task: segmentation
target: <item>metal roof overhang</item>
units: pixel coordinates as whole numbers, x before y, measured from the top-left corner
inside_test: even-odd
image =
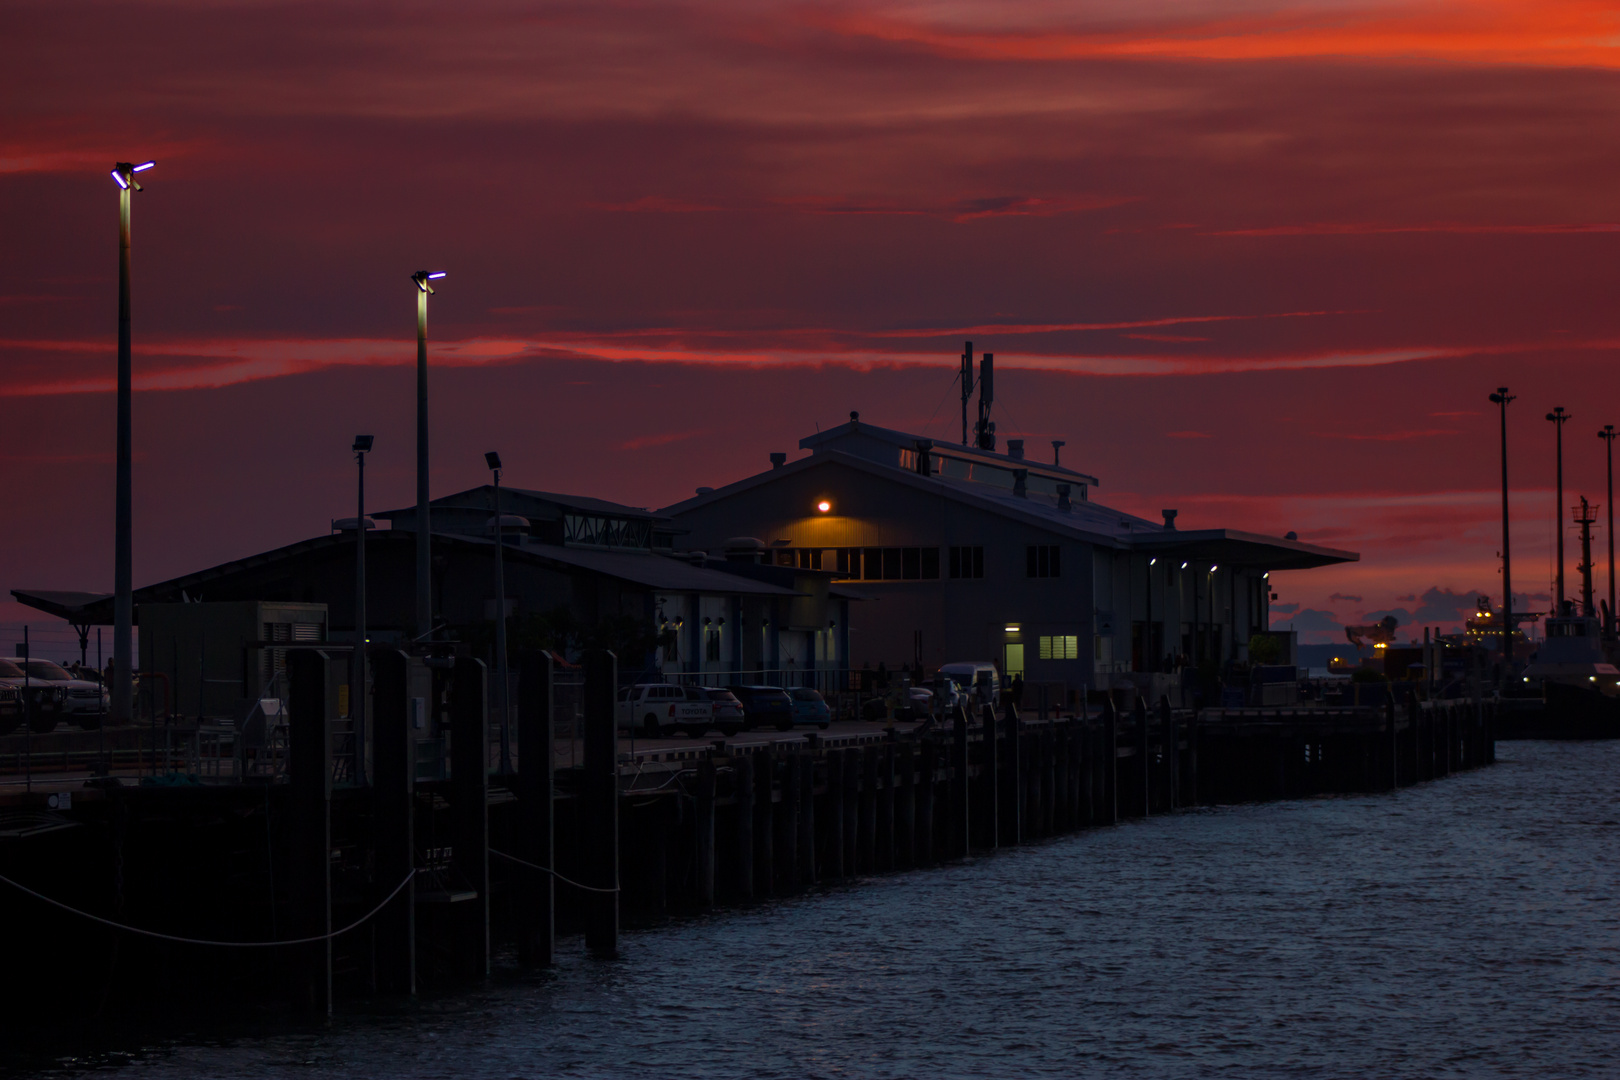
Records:
[[[112,594],[71,591],[53,591],[14,589],[10,592],[17,601],[27,606],[65,620],[76,625],[113,625]]]
[[[1159,534],[1137,535],[1131,539],[1130,548],[1153,555],[1172,556],[1187,560],[1207,561],[1219,565],[1234,565],[1271,570],[1296,570],[1359,561],[1359,553],[1300,542],[1231,530],[1168,530]]]

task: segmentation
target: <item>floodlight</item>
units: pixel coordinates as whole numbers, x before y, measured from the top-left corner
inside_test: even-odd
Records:
[[[492,451],[484,453],[487,467],[492,470],[498,470],[502,469],[502,463],[498,452]]]
[[[831,509],[831,504],[829,500],[824,499],[817,502],[817,510],[822,513],[828,513]]]
[[[434,272],[427,275],[429,280],[433,280],[440,279],[446,276],[446,272]]]
[[[356,435],[351,450],[357,453],[366,453],[372,450],[374,440],[374,436],[370,435]]]
[[[117,184],[123,189],[128,189],[130,184],[120,169],[113,169],[110,174]]]
[[[133,172],[141,172],[156,166],[156,161],[149,161],[142,164],[134,166],[131,170]]]
[[[1181,563],[1180,568],[1184,570],[1188,567],[1188,562],[1185,561]]]
[[[1217,571],[1218,565],[1212,564],[1210,568],[1210,572],[1213,573]]]

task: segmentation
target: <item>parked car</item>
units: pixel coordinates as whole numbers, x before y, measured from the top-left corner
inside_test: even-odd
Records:
[[[65,716],[88,730],[97,728],[110,706],[110,695],[100,682],[79,678],[70,671],[50,661],[38,659],[28,659],[19,664],[26,669],[31,681],[60,686],[67,692],[62,708]]]
[[[726,737],[737,735],[745,725],[745,716],[742,704],[732,692],[724,688],[700,687],[694,689],[706,695],[713,709],[713,725]]]
[[[734,686],[726,687],[739,700],[743,708],[745,728],[774,727],[781,732],[791,730],[794,722],[792,699],[786,690],[780,687],[760,685]]]
[[[8,734],[18,727],[23,720],[22,689],[4,682],[0,687],[0,735]]]
[[[54,730],[63,715],[67,691],[64,686],[43,683],[15,662],[0,658],[0,684],[16,688],[22,705],[22,715],[11,718],[0,717],[0,734],[10,733],[25,716],[33,733],[43,734]]]
[[[794,725],[805,724],[813,724],[823,730],[829,727],[831,720],[831,710],[821,694],[815,689],[802,687],[791,690],[793,721]]]
[[[634,730],[647,737],[658,737],[671,732],[683,732],[695,737],[709,729],[713,721],[713,707],[707,696],[696,692],[699,688],[688,688],[668,683],[644,683],[619,690],[616,714],[617,727],[622,730]]]

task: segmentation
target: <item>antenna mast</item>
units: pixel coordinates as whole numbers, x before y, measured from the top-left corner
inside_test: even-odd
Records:
[[[961,356],[960,380],[961,385],[962,445],[965,447],[969,445],[969,431],[968,408],[974,385],[973,348],[971,341],[964,341],[964,353]]]

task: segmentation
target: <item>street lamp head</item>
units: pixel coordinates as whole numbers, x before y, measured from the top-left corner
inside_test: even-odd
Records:
[[[434,293],[434,289],[428,284],[429,281],[441,279],[446,276],[446,272],[432,272],[424,270],[419,270],[412,275],[412,279],[420,291],[429,294]]]
[[[142,190],[142,186],[133,179],[134,174],[145,171],[156,166],[156,161],[149,161],[138,165],[127,162],[117,162],[110,174],[121,189],[127,190],[132,188],[137,191]]]
[[[1620,432],[1617,432],[1613,424],[1607,424],[1597,433],[1598,437],[1612,442],[1615,438],[1620,437]]]
[[[134,166],[131,171],[136,173],[145,171],[155,167],[156,163],[155,161],[147,161],[147,162]]]
[[[1504,406],[1516,399],[1516,396],[1508,394],[1508,387],[1499,387],[1496,392],[1490,395],[1490,402]]]
[[[356,435],[351,450],[356,453],[363,454],[371,451],[373,447],[374,436],[370,435]]]
[[[1570,419],[1570,414],[1568,414],[1562,406],[1557,406],[1545,416],[1546,420],[1560,425]]]
[[[493,471],[498,471],[502,469],[502,463],[498,452],[492,451],[484,453],[487,467]]]

